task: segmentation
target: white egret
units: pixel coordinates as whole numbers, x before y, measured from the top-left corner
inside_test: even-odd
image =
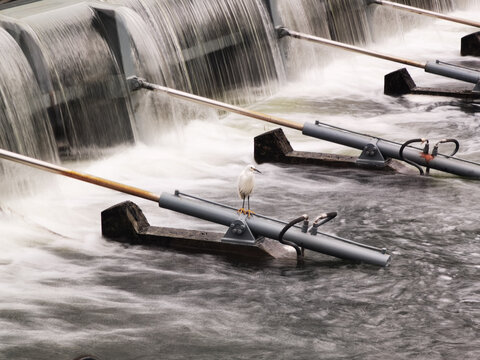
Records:
[[[238,179],[238,193],[240,197],[243,201],[242,206],[237,212],[245,214],[249,216],[255,213],[250,210],[250,206],[249,201],[250,195],[253,191],[254,186],[255,182],[255,172],[262,173],[252,165],[248,165],[241,173]],[[245,199],[247,199],[247,204],[248,208],[245,211]]]

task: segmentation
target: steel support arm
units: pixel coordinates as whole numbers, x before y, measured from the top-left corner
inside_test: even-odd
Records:
[[[382,266],[388,265],[391,256],[384,251],[326,234],[320,233],[316,236],[303,232],[296,228],[291,228],[283,235],[283,239],[294,243],[301,247],[336,257],[351,260]],[[229,227],[235,221],[240,218],[236,211],[206,203],[190,200],[177,195],[162,193],[159,200],[160,207],[216,223]],[[280,234],[285,225],[274,221],[269,220],[256,216],[251,216],[244,219],[253,234],[257,236],[264,236],[269,238],[278,240]]]
[[[305,123],[302,132],[305,135],[328,141],[362,150],[368,145],[374,143],[385,158],[392,158],[401,160],[399,152],[401,145],[387,140],[372,137],[342,130],[322,124],[309,123]],[[447,156],[440,154],[433,156],[425,156],[421,150],[410,147],[406,147],[403,153],[404,158],[418,164],[434,169],[447,172],[461,176],[480,179],[480,164],[457,158]]]
[[[435,61],[427,62],[425,68],[425,72],[426,72],[458,80],[475,84],[478,84],[480,81],[480,72],[474,69],[471,69],[443,62],[437,60]],[[477,91],[477,89],[474,90]]]

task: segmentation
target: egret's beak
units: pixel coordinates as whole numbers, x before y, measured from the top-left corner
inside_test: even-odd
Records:
[[[252,170],[260,174],[262,174],[262,172],[256,168],[254,167],[253,166]]]

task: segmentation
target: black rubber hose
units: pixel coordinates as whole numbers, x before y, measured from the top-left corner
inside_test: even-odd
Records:
[[[438,154],[438,150],[439,144],[446,143],[453,143],[455,144],[455,148],[453,152],[449,155],[446,156],[448,157],[452,157],[458,152],[460,145],[457,139],[444,139],[435,144],[433,151],[432,149],[432,154],[433,156],[437,156]]]
[[[291,221],[283,228],[279,234],[279,235],[278,239],[280,243],[291,246],[296,250],[297,254],[297,256],[302,256],[302,251],[300,247],[296,244],[292,242],[283,239],[284,234],[293,226],[298,223],[305,220],[307,216],[303,215],[302,216]]]
[[[406,162],[411,165],[415,167],[419,170],[420,174],[420,175],[424,175],[424,171],[423,170],[418,164],[403,157],[403,152],[406,146],[410,145],[410,144],[418,142],[423,143],[424,141],[425,140],[420,138],[418,139],[413,139],[409,140],[402,144],[399,151],[399,157],[401,160]]]
[[[337,212],[330,212],[326,214],[325,218],[324,218],[315,225],[318,227],[328,222],[333,219],[337,216]]]

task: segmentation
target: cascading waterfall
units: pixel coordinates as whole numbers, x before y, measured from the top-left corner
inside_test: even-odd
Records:
[[[279,0],[277,2],[279,17],[276,25],[283,25],[296,31],[328,38],[345,43],[366,45],[373,41],[377,41],[396,33],[404,33],[406,22],[411,27],[417,25],[421,18],[397,11],[376,6],[367,6],[366,0],[301,0],[297,1]],[[286,64],[289,76],[293,77],[303,73],[306,68],[320,68],[328,62],[333,60],[332,49],[297,41],[283,42],[283,50],[287,58]],[[442,12],[452,10],[452,0],[405,0],[400,2],[410,5]],[[409,21],[405,22],[403,17],[410,17]]]
[[[282,51],[286,56],[286,68],[282,60],[271,22],[264,3],[259,0],[176,1],[134,0],[109,0],[105,3],[117,6],[116,11],[123,18],[132,41],[131,48],[137,74],[157,83],[182,90],[235,103],[250,103],[259,97],[271,94],[278,80],[283,81],[285,68],[290,75],[321,64],[329,59],[328,51],[296,42],[283,43]],[[162,132],[162,128],[168,124],[178,124],[193,116],[188,107],[155,95],[129,95],[121,68],[108,42],[105,26],[88,3],[79,3],[64,9],[60,8],[23,17],[20,21],[33,29],[48,66],[48,71],[54,89],[55,109],[54,130],[58,140],[62,138],[67,148],[75,155],[93,152],[136,140],[145,141]],[[370,9],[363,0],[353,1],[337,0],[321,1],[303,0],[296,2],[280,0],[277,4],[282,24],[300,31],[319,35],[350,43],[369,43],[375,36],[369,14]],[[451,0],[405,1],[410,4],[438,10],[451,8]],[[295,61],[290,60],[291,53],[295,55]]]
[[[69,145],[76,152],[91,152],[93,148],[105,148],[133,140],[132,129],[127,101],[128,96],[126,88],[117,64],[106,42],[101,35],[101,26],[95,18],[93,10],[86,4],[77,4],[65,11],[55,11],[50,17],[44,13],[27,17],[23,19],[35,32],[38,37],[42,51],[48,62],[50,76],[54,87]]]
[[[320,1],[310,0],[302,0],[294,2],[283,0],[278,0],[278,5],[280,18],[275,21],[282,23],[276,25],[284,25],[298,31],[330,38],[337,41],[353,44],[365,44],[371,42],[375,37],[375,31],[372,30],[372,22],[376,20],[371,17],[372,11],[376,11],[378,7],[372,6],[367,6],[367,0],[324,0]],[[400,2],[406,4],[436,11],[447,11],[452,9],[452,0],[405,0]],[[389,28],[386,27],[380,30],[384,31]]]
[[[154,82],[178,89],[235,103],[249,103],[260,97],[271,94],[277,80],[283,79],[283,67],[271,24],[264,6],[258,0],[201,2],[183,1],[141,1],[135,0],[123,1],[113,0],[109,3],[125,5],[117,9],[125,21],[132,40],[133,53],[137,68],[136,75],[144,77]],[[162,132],[162,127],[168,124],[182,124],[185,120],[198,115],[199,110],[195,107],[193,111],[197,115],[189,114],[190,105],[176,102],[154,94],[132,94],[135,111],[135,119],[142,141]]]
[[[0,63],[1,81],[0,91],[2,130],[0,134],[0,145],[26,155],[37,155],[44,159],[55,159],[54,142],[46,110],[41,100],[38,96],[39,90],[29,64],[17,44],[7,32],[0,28],[0,52],[3,56]]]
[[[403,33],[412,27],[420,26],[426,22],[430,22],[434,19],[429,19],[424,16],[418,16],[414,14],[389,8],[382,6],[375,6],[370,9],[371,13],[371,29],[374,41],[382,41],[397,33]],[[404,0],[398,2],[403,4],[431,10],[438,12],[445,12],[453,10],[453,4],[452,0],[433,0],[429,1],[425,0]],[[405,27],[407,23],[409,27]]]
[[[257,0],[237,1],[229,0],[200,2],[196,1],[144,1],[132,0],[124,1],[112,0],[108,2],[121,4],[132,8],[150,25],[153,32],[158,49],[168,66],[160,65],[164,79],[168,81],[164,85],[206,96],[227,98],[234,101],[252,101],[255,95],[262,95],[266,84],[281,77],[281,68],[277,49],[272,37],[271,27],[264,6]],[[260,93],[252,94],[252,88],[260,88]],[[235,90],[233,94],[227,95],[231,90]],[[150,58],[150,62],[160,59]],[[247,98],[244,100],[238,98],[243,96]]]
[[[192,1],[110,0],[111,5],[121,5],[115,10],[124,20],[132,40],[132,53],[137,66],[137,75],[145,77],[152,81],[175,88],[236,103],[249,103],[261,96],[270,95],[277,80],[283,79],[283,68],[268,13],[260,0],[235,1],[229,0],[200,2]],[[41,12],[21,18],[20,22],[32,28],[48,66],[47,70],[54,88],[55,108],[55,133],[66,141],[58,146],[66,147],[74,155],[91,154],[110,147],[135,140],[145,141],[162,132],[162,127],[181,123],[192,116],[188,107],[154,95],[131,95],[127,93],[124,76],[108,42],[106,26],[95,13],[94,4],[79,3],[68,7]]]
[[[178,47],[171,35],[161,38],[157,35],[159,32],[155,24],[148,22],[148,18],[143,11],[136,11],[131,8],[120,6],[115,10],[120,14],[128,29],[131,37],[131,53],[135,69],[134,74],[126,75],[135,75],[162,84],[167,84],[172,87],[183,86],[188,83],[185,75],[184,63],[177,61],[172,61],[172,54],[176,54]],[[133,106],[135,128],[138,135],[138,140],[148,143],[155,142],[165,128],[173,126],[180,126],[185,123],[185,105],[151,92],[137,91],[130,94]]]
[[[263,4],[255,0],[241,2],[233,1],[199,2],[185,1],[145,1],[131,0],[127,2],[110,1],[130,7],[117,10],[126,15],[128,29],[133,39],[132,46],[135,50],[135,57],[137,65],[137,74],[160,84],[201,95],[220,99],[234,103],[249,103],[260,97],[271,94],[277,80],[284,77],[278,47],[273,38],[273,31]],[[162,132],[161,128],[168,124],[181,125],[187,119],[200,116],[198,108],[154,94],[143,93],[133,94],[137,127],[143,141]]]
[[[50,161],[56,161],[56,154],[55,141],[47,113],[42,100],[39,96],[40,91],[30,66],[22,51],[12,37],[0,27],[0,53],[2,57],[0,64],[0,115],[0,147],[26,155],[33,156]],[[13,196],[18,195],[18,191],[26,186],[29,172],[23,167],[1,162],[0,167],[1,196],[9,194]]]

